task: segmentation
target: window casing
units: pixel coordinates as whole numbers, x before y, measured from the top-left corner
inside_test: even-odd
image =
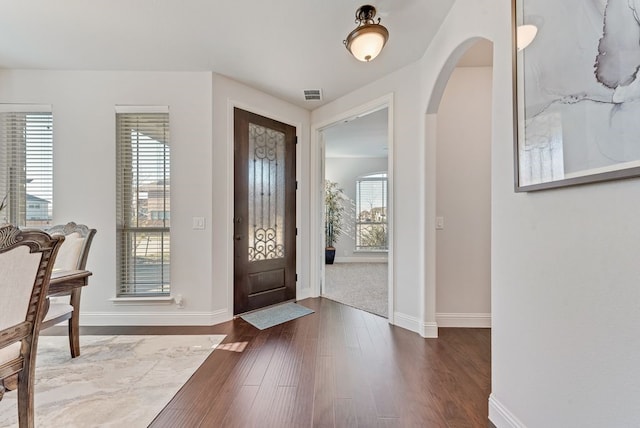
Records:
[[[0,213],[0,223],[9,223],[22,227],[30,227],[34,228],[50,226],[52,222],[53,210],[53,120],[50,106],[23,106],[3,105],[0,111],[0,203],[4,200],[5,206]],[[15,109],[20,111],[9,111]]]
[[[159,108],[160,112],[131,112],[131,106],[124,111],[116,110],[117,175],[117,246],[118,276],[117,297],[166,296],[170,294],[170,144],[168,108]]]
[[[387,172],[382,173],[370,174],[359,178],[356,182],[356,251],[388,251],[387,213],[387,200],[388,196],[387,187]]]

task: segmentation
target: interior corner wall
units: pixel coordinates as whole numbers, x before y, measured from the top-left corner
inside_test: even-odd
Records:
[[[444,227],[436,232],[436,317],[439,327],[490,327],[491,262],[491,143],[492,67],[457,67],[448,82],[441,101],[437,116],[436,215],[444,220]]]
[[[494,42],[491,174],[492,207],[492,390],[489,406],[489,417],[497,427],[562,427],[639,426],[640,366],[637,361],[640,350],[638,337],[640,289],[640,267],[637,248],[640,241],[640,197],[640,179],[631,179],[530,193],[515,193],[513,187],[513,132],[511,2],[504,0],[457,0],[425,55],[422,66],[426,110],[429,93],[436,86],[439,72],[456,47],[473,37],[484,37]]]
[[[299,189],[297,203],[299,235],[297,250],[299,266],[298,299],[309,294],[307,281],[309,252],[304,243],[308,241],[308,151],[310,112],[227,78],[207,72],[113,72],[2,70],[0,74],[0,103],[52,104],[54,125],[54,223],[74,221],[97,228],[87,266],[94,273],[82,297],[81,325],[209,325],[232,319],[232,274],[233,152],[233,125],[232,106],[236,105],[298,127],[297,157]],[[171,134],[172,210],[171,222],[172,266],[171,278],[172,294],[182,294],[184,307],[178,308],[175,304],[151,302],[112,303],[116,288],[115,185],[115,105],[169,105]],[[192,230],[192,217],[205,217],[205,230]]]
[[[312,295],[309,284],[309,203],[309,154],[310,112],[306,110],[226,77],[213,73],[212,78],[213,134],[212,187],[213,195],[212,222],[215,230],[213,234],[213,251],[211,263],[214,288],[213,301],[217,303],[225,302],[224,306],[216,306],[217,310],[226,311],[229,318],[233,315],[233,173],[233,108],[237,107],[296,127],[298,139],[296,150],[298,190],[296,203],[297,225],[299,232],[296,247],[298,268],[297,299],[303,299]]]
[[[393,266],[394,273],[393,284],[395,296],[393,312],[393,319],[395,324],[416,332],[423,331],[423,326],[420,301],[423,282],[423,241],[422,206],[423,182],[422,145],[421,138],[422,133],[419,92],[415,89],[419,86],[419,65],[414,63],[319,108],[313,111],[311,116],[313,125],[326,123],[345,113],[392,93],[393,97],[393,144],[390,148],[393,152],[394,171],[393,184],[394,188],[393,215]]]
[[[211,324],[215,318],[212,302],[211,255],[211,236],[213,228],[210,223],[212,202],[211,173],[211,74],[182,72],[115,72],[4,70],[0,72],[0,103],[51,104],[53,117],[54,207],[53,222],[58,224],[73,221],[98,229],[86,266],[94,273],[82,294],[81,325],[184,325]],[[169,106],[171,138],[171,183],[172,187],[171,244],[172,264],[171,281],[172,293],[182,294],[184,301],[183,309],[171,303],[114,304],[110,299],[116,295],[116,192],[115,105],[154,105]],[[191,229],[194,215],[207,218],[207,230]]]

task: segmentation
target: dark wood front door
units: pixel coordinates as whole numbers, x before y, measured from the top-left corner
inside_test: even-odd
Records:
[[[295,152],[296,136],[294,127],[236,108],[234,112],[235,177],[234,214],[234,315],[294,299],[296,295],[296,224],[295,211],[296,207]]]

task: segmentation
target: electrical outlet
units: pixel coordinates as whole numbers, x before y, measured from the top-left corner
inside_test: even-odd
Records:
[[[174,297],[175,305],[176,303],[177,307],[181,309],[184,308],[184,303],[183,296],[180,294],[176,294]]]

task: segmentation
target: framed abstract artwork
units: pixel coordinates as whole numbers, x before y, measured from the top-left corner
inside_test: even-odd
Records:
[[[640,176],[640,0],[514,0],[514,47],[515,191],[523,192]],[[520,30],[537,29],[535,37],[527,47],[522,48],[525,36]]]

